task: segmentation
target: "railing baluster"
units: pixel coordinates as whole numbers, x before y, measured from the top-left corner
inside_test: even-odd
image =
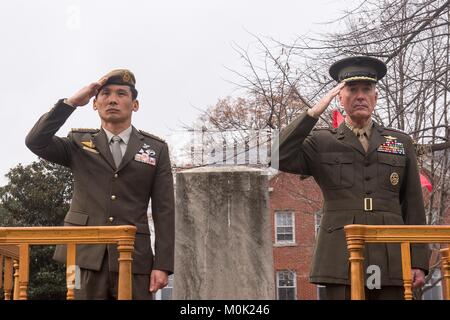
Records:
[[[13,298],[14,300],[18,300],[19,298],[19,261],[18,259],[14,259],[13,261],[14,275],[14,283]]]
[[[72,243],[71,244],[67,244],[67,253],[66,272],[67,294],[67,300],[73,300],[75,299],[74,292],[76,276],[76,244]]]
[[[21,244],[20,247],[20,256],[19,261],[20,259],[19,274],[19,299],[22,300],[27,300],[27,294],[29,278],[29,244]]]
[[[364,241],[356,239],[349,239],[348,242],[349,257],[351,273],[351,298],[354,300],[365,300],[364,281],[363,265],[364,259],[363,253],[364,247]]]
[[[401,245],[402,267],[403,276],[404,290],[404,294],[405,300],[412,300],[413,297],[412,292],[412,286],[411,269],[410,242],[402,242]]]
[[[119,268],[118,291],[118,300],[132,300],[132,274],[131,270],[132,264],[132,253],[134,249],[133,242],[128,240],[119,240],[118,248],[119,256]]]
[[[449,300],[450,300],[450,248],[440,249],[441,255],[441,259],[443,274],[443,287],[445,291],[443,292],[444,294],[444,299]]]
[[[4,299],[7,300],[11,300],[11,295],[13,283],[12,276],[13,278],[13,259],[10,257],[5,257],[4,281]]]
[[[0,291],[3,287],[3,256],[4,255],[0,254]]]

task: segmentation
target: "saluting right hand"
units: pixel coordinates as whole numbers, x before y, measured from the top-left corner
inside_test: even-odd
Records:
[[[318,117],[319,116],[326,110],[328,106],[331,102],[339,93],[346,83],[345,82],[341,82],[336,86],[329,91],[312,109],[313,113]]]
[[[92,83],[89,85],[81,89],[71,97],[66,100],[66,102],[70,105],[75,106],[73,107],[83,106],[89,103],[90,99],[97,94],[98,90],[105,84],[108,79],[107,77],[102,77],[99,81]]]

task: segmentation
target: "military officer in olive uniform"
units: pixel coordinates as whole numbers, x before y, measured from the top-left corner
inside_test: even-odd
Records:
[[[132,113],[139,110],[134,74],[125,68],[112,71],[100,80],[81,89],[70,98],[59,100],[53,108],[39,119],[26,138],[26,146],[37,155],[52,162],[71,168],[74,178],[74,192],[70,208],[63,223],[68,226],[133,225],[137,228],[132,268],[133,274],[133,299],[151,299],[154,292],[167,285],[169,275],[173,272],[174,262],[174,195],[172,174],[167,143],[159,138],[146,132],[135,129],[131,124]],[[118,253],[114,245],[77,245],[76,262],[81,270],[81,288],[75,291],[76,299],[112,299],[117,298]],[[98,112],[101,120],[101,129],[74,129],[64,138],[55,136],[57,131],[78,108],[87,104],[93,96],[93,109]],[[155,253],[152,252],[147,214],[150,198],[155,229]],[[58,245],[54,259],[65,263],[65,248]]]
[[[334,88],[313,107],[293,121],[280,133],[278,150],[279,154],[279,169],[286,172],[313,176],[323,192],[324,202],[323,213],[310,276],[310,282],[326,285],[326,294],[328,299],[350,299],[348,254],[343,226],[350,224],[391,225],[425,225],[425,215],[420,182],[414,147],[411,138],[403,132],[382,126],[373,121],[371,116],[377,101],[376,82],[386,74],[386,65],[379,60],[371,57],[358,56],[344,59],[333,64],[330,69],[330,74],[339,84]],[[376,265],[381,269],[381,289],[366,290],[366,297],[370,299],[403,299],[400,246],[396,244],[368,244],[365,256],[365,266]],[[325,111],[332,99],[337,96],[346,113],[345,121],[336,129],[314,129],[319,117]],[[427,246],[417,245],[412,248],[413,286],[420,286],[424,284],[424,276],[428,269],[428,260],[429,254]]]

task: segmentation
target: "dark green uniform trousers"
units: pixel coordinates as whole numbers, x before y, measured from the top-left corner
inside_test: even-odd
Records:
[[[380,289],[375,289],[369,290],[366,286],[365,291],[365,300],[404,300],[404,288],[401,286],[385,286]],[[330,300],[351,300],[351,288],[349,285],[331,284],[327,284],[325,288],[325,299]]]
[[[118,291],[118,272],[109,272],[108,253],[106,250],[103,260],[101,270],[95,271],[81,268],[80,283],[80,289],[75,289],[74,292],[76,300],[116,300]],[[153,294],[149,292],[150,279],[150,275],[137,274],[133,274],[132,279],[132,296],[133,300],[153,300]]]

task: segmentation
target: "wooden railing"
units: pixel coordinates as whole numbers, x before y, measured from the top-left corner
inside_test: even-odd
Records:
[[[4,288],[6,300],[11,298],[10,280],[7,274],[12,273],[11,266],[11,258],[17,262],[18,275],[14,288],[14,299],[26,300],[29,280],[29,250],[31,245],[51,245],[62,244],[67,245],[66,277],[67,281],[67,300],[74,300],[76,248],[76,244],[117,244],[119,255],[118,300],[130,300],[132,297],[132,254],[134,250],[134,243],[136,230],[136,226],[94,226],[90,227],[0,227],[0,247],[5,248],[13,248],[15,244],[19,248],[18,257],[15,249],[7,251],[0,251],[5,253],[5,268],[5,281]],[[7,296],[7,287],[9,291]]]
[[[412,300],[412,294],[411,264],[410,247],[411,243],[450,243],[450,226],[438,226],[386,225],[382,226],[374,225],[347,225],[344,229],[346,234],[347,244],[349,253],[351,286],[351,300],[363,300],[365,297],[364,283],[363,262],[364,258],[363,253],[364,247],[366,242],[373,243],[400,243],[401,249],[402,269],[404,288],[404,295],[406,300]],[[450,298],[450,263],[447,249],[442,250],[442,260],[446,262],[443,264],[444,278],[445,297]]]
[[[10,300],[13,287],[14,287],[14,299],[18,299],[18,281],[19,251],[19,247],[14,245],[0,245],[0,291],[3,287],[4,299],[6,300]]]

